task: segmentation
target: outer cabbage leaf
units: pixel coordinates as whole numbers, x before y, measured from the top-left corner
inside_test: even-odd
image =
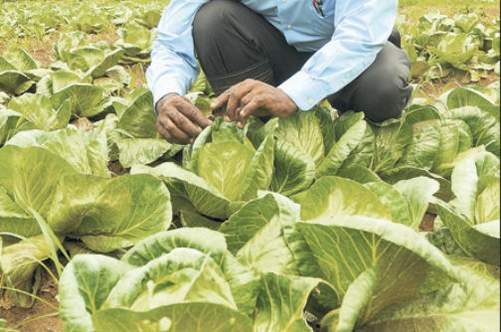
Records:
[[[361,152],[365,145],[364,143],[367,136],[368,125],[360,114],[352,113],[345,116],[346,118],[342,126],[337,127],[336,135],[340,135],[338,139],[323,161],[319,164],[316,174],[317,178],[324,176],[335,176],[343,166],[349,167],[351,165],[347,162],[355,151]],[[343,134],[338,134],[339,132]]]
[[[262,276],[262,288],[256,306],[256,313],[254,317],[254,324],[253,331],[281,331],[310,332],[314,330],[306,323],[303,312],[312,293],[318,291],[317,287],[324,282],[319,279],[280,275],[268,273]]]
[[[149,262],[177,248],[189,248],[197,250],[208,255],[218,264],[225,275],[225,277],[229,284],[235,301],[240,311],[247,314],[251,314],[254,310],[257,297],[257,288],[259,285],[259,278],[253,271],[248,268],[241,265],[227,250],[224,236],[220,233],[206,229],[198,228],[184,228],[161,233],[146,239],[127,252],[122,259],[130,264],[137,266],[143,266]]]
[[[457,164],[452,175],[452,189],[457,199],[449,203],[437,202],[438,211],[441,219],[461,249],[468,254],[490,264],[499,265],[499,253],[500,249],[499,238],[499,160],[496,156],[481,150],[468,152]]]
[[[389,123],[385,123],[379,126],[372,126],[375,133],[374,154],[374,159],[372,169],[377,172],[382,172],[394,168],[398,161],[402,158],[406,148],[410,144],[412,136],[409,126],[406,126],[405,117],[400,121],[392,121]]]
[[[43,148],[63,158],[78,172],[82,174],[109,177],[108,162],[108,148],[106,135],[97,131],[87,132],[73,128],[67,128],[67,129],[50,132],[46,132],[39,130],[25,131],[18,134],[8,141],[7,145],[11,145],[21,147],[38,147]]]
[[[319,180],[308,190],[292,198],[301,206],[301,217],[303,221],[316,222],[341,219],[350,216],[358,215],[384,219],[391,219],[391,215],[387,207],[378,200],[378,196],[362,185],[354,181],[336,177],[324,177]]]
[[[363,138],[355,149],[343,163],[343,168],[357,166],[369,167],[373,162],[375,150],[375,135],[371,126],[367,123],[366,129]],[[334,133],[336,142],[340,140],[352,127],[361,121],[365,121],[365,114],[361,112],[356,113],[348,112],[339,117],[334,123]]]
[[[436,205],[441,220],[450,231],[452,236],[463,252],[484,262],[499,266],[500,264],[499,224],[499,220],[494,221],[476,226],[456,209],[444,203],[437,202]],[[478,227],[483,226],[484,228]]]
[[[231,201],[224,197],[222,193],[211,187],[205,180],[191,172],[184,169],[173,163],[165,163],[153,168],[144,166],[136,166],[131,169],[131,174],[151,174],[163,180],[167,185],[172,195],[188,199],[198,212],[207,216],[220,219],[226,219],[232,213]]]
[[[368,168],[361,166],[353,166],[351,167],[342,169],[338,174],[338,177],[340,177],[352,180],[362,184],[373,182],[382,182],[381,178],[373,171]]]
[[[70,33],[61,34],[59,38],[54,47],[55,53],[59,60],[67,61],[68,57],[71,55],[71,51],[78,48],[83,47],[85,43],[85,34],[80,31],[68,32]]]
[[[444,96],[445,102],[449,110],[470,106],[473,107],[477,107],[481,110],[487,112],[493,116],[499,121],[499,105],[494,104],[489,98],[478,91],[470,88],[461,87],[450,91],[449,93]]]
[[[255,153],[253,149],[237,142],[222,142],[218,143],[208,143],[202,149],[199,156],[197,174],[206,180],[210,186],[216,189],[231,201],[235,201],[240,200],[241,191],[245,183],[245,177],[250,170],[249,168],[253,157]]]
[[[416,232],[405,226],[384,220],[361,217],[325,220],[320,223],[299,223],[296,227],[306,242],[312,257],[318,264],[318,276],[332,284],[339,300],[342,304],[336,330],[345,331],[353,331],[357,325],[377,318],[381,311],[392,306],[404,304],[434,290],[426,281],[432,276],[454,281],[462,279],[458,271],[441,252]],[[325,250],[326,246],[331,250]]]
[[[201,215],[194,210],[189,208],[181,207],[179,210],[179,217],[182,227],[193,228],[199,228],[197,227],[205,228],[213,230],[218,230],[221,224],[221,223],[214,220]]]
[[[259,190],[264,190],[269,188],[272,182],[273,171],[275,155],[275,139],[270,135],[261,143],[254,155],[248,167],[243,188],[247,188],[240,193],[240,198],[245,201],[255,198]]]
[[[412,143],[407,148],[400,164],[413,167],[422,168],[431,170],[435,164],[435,157],[439,154],[441,146],[441,133],[442,124],[440,120],[431,120],[427,121],[422,121],[413,125]]]
[[[440,147],[434,159],[434,163],[432,169],[431,169],[434,173],[445,176],[449,176],[454,166],[454,164],[459,154],[471,148],[473,144],[472,140],[471,131],[465,125],[465,124],[458,121],[452,121],[448,119],[442,121],[439,131],[440,135]]]
[[[119,332],[155,332],[159,331],[180,332],[188,331],[199,332],[203,332],[208,330],[216,332],[231,332],[252,331],[252,321],[246,316],[236,311],[225,306],[211,303],[179,303],[173,305],[161,307],[147,312],[135,312],[124,309],[108,309],[98,312],[95,319],[96,323],[95,330],[104,332],[112,330]]]
[[[288,199],[277,194],[270,194],[250,202],[237,212],[225,223],[221,226],[220,230],[226,237],[229,249],[244,264],[263,272],[286,273],[286,272],[294,274],[295,270],[294,259],[283,236],[283,229],[289,227],[300,219],[299,206]]]
[[[473,141],[472,144],[476,147],[484,145],[488,151],[494,153],[499,157],[501,144],[500,133],[500,127],[499,116],[497,119],[488,112],[476,107],[463,107],[450,110],[448,116],[452,119],[461,120],[469,127]]]
[[[424,177],[421,177],[410,180],[401,181],[392,186],[383,182],[376,182],[365,184],[365,186],[378,195],[378,199],[391,211],[392,216],[391,220],[408,226],[414,229],[418,229],[428,208],[430,202],[432,202],[433,196],[439,189],[439,184],[434,180]]]
[[[321,123],[314,110],[311,112],[299,112],[289,118],[280,120],[279,125],[275,133],[277,137],[279,144],[282,142],[287,142],[305,154],[317,164],[322,160],[325,154]]]
[[[138,311],[144,311],[154,309],[158,307],[184,302],[207,302],[222,305],[235,310],[237,309],[230,288],[220,267],[210,256],[194,249],[177,248],[159,257],[138,268],[132,270],[125,274],[110,292],[105,304],[106,308],[123,307]],[[149,283],[148,287],[143,287]]]
[[[12,95],[21,95],[30,89],[34,83],[30,75],[29,71],[37,69],[38,65],[26,51],[22,49],[13,49],[4,53],[3,57],[0,57],[0,90]]]
[[[475,214],[478,196],[493,182],[499,182],[499,177],[500,163],[498,158],[492,154],[481,149],[472,150],[464,154],[457,163],[453,171],[451,178],[451,188],[457,199],[453,203],[459,210],[463,214],[471,220],[480,223],[491,221],[492,220],[475,220]]]
[[[57,93],[73,84],[86,83],[92,83],[90,79],[86,77],[82,77],[80,73],[68,70],[59,70],[52,73],[48,77],[46,82],[40,82],[38,86],[39,88],[44,94],[52,94]],[[45,91],[39,87],[44,86],[49,90]]]
[[[18,122],[21,117],[20,113],[5,109],[0,105],[0,146],[4,144],[14,133]]]
[[[231,294],[219,268],[210,257],[192,249],[176,249],[170,253],[162,255],[144,266],[133,269],[128,265],[107,257],[97,256],[81,256],[76,258],[66,269],[61,280],[61,313],[66,329],[78,331],[103,331],[107,329],[122,331],[157,331],[162,328],[169,328],[174,331],[182,331],[189,326],[191,331],[199,331],[203,321],[204,329],[211,326],[213,331],[251,331],[251,320],[227,305],[231,298]],[[125,307],[117,308],[109,306],[114,302],[128,303],[138,301],[138,311]],[[105,279],[100,283],[97,275],[101,276]],[[86,290],[92,288],[95,292],[90,293]],[[170,305],[163,304],[171,301],[175,302]],[[187,301],[176,301],[184,297]],[[141,280],[149,281],[142,285]],[[219,304],[218,300],[226,303]]]
[[[19,95],[25,92],[30,89],[33,83],[29,77],[23,73],[18,71],[12,70],[5,71],[0,71],[0,90],[12,95]]]
[[[51,99],[54,105],[62,105],[64,102],[69,101],[72,114],[82,117],[93,117],[101,114],[104,110],[105,96],[104,89],[91,84],[81,83],[76,84],[72,84],[54,94]]]
[[[275,192],[288,196],[298,193],[308,188],[313,182],[315,178],[315,162],[308,155],[287,142],[277,142],[273,176],[271,184],[271,189]]]
[[[46,217],[51,209],[52,202],[55,196],[60,179],[66,175],[76,174],[76,171],[62,158],[43,149],[34,147],[22,148],[10,146],[0,149],[0,187],[4,187],[5,191],[26,214],[31,210],[38,212],[42,216]]]
[[[8,305],[14,303],[19,306],[24,307],[31,307],[36,299],[28,295],[34,293],[38,290],[38,283],[34,282],[40,276],[33,277],[41,262],[50,257],[50,249],[43,235],[38,235],[7,246],[0,249],[0,288],[6,287],[7,289],[0,291],[2,301]],[[13,291],[13,289],[23,291],[27,293]],[[2,242],[0,237],[0,244]]]
[[[116,129],[111,136],[118,148],[119,154],[119,160],[122,165],[127,168],[138,165],[146,165],[158,160],[170,151],[173,153],[180,151],[175,146],[170,144],[164,138],[158,138],[156,127],[156,118],[153,109],[153,98],[151,92],[142,88],[133,92],[132,100],[128,106],[123,111],[119,112],[119,120],[117,124]]]
[[[40,230],[31,216],[19,206],[4,188],[0,187],[0,233],[10,233],[22,237],[28,237],[39,234]]]
[[[119,280],[131,267],[125,263],[119,261],[110,257],[95,255],[82,255],[75,258],[67,265],[62,275],[59,283],[60,309],[60,314],[65,330],[72,331],[94,331],[94,316],[101,308],[111,290]]]
[[[30,56],[26,50],[17,48],[6,51],[3,55],[3,61],[6,61],[11,67],[11,69],[16,69],[22,71],[28,71],[33,70],[38,68],[37,62]]]
[[[436,293],[425,294],[416,300],[402,305],[392,306],[382,311],[374,319],[357,323],[355,331],[406,331],[412,328],[417,331],[465,331],[473,329],[477,331],[493,331],[499,329],[499,281],[489,276],[488,267],[478,265],[478,261],[474,263],[464,263],[453,260],[461,264],[463,283],[447,283]],[[370,286],[374,279],[368,278],[360,278],[357,283],[352,284],[351,289],[352,302],[361,303],[360,299],[367,300],[370,296]],[[335,311],[323,318],[324,331],[339,331],[339,318],[344,314],[349,313],[350,307],[346,306],[339,311]],[[344,324],[357,316],[351,315],[345,315]]]
[[[160,159],[173,148],[173,145],[169,143],[164,139],[146,138],[120,138],[115,139],[119,152],[119,160],[121,165],[126,168],[130,168],[139,165],[147,165]]]
[[[478,49],[478,45],[475,41],[472,36],[465,34],[459,34],[449,33],[444,35],[437,47],[434,51],[437,55],[440,61],[448,63],[459,69],[466,69],[467,62],[470,61]]]
[[[136,138],[157,138],[157,132],[155,127],[156,121],[156,117],[153,108],[153,97],[150,91],[143,89],[139,89],[134,92],[134,98],[127,109],[120,114],[119,120],[117,128],[128,133],[130,135]]]
[[[451,190],[451,185],[450,181],[441,176],[434,174],[427,170],[413,167],[399,167],[387,172],[382,175],[382,179],[387,182],[393,184],[399,181],[404,180],[411,180],[418,177],[426,177],[434,180],[438,182],[440,186],[440,189],[436,196],[445,201],[450,201],[454,196]]]
[[[87,74],[94,78],[98,78],[104,76],[107,72],[110,69],[119,63],[124,54],[123,50],[116,49],[104,55],[100,62],[95,64],[89,68]]]
[[[139,62],[143,60],[147,60],[152,47],[155,36],[154,33],[145,27],[135,22],[127,23],[123,28],[119,30],[119,35],[122,37],[117,41],[116,45],[124,50],[127,57],[136,62]]]
[[[52,206],[49,218],[49,223],[57,233],[79,238],[91,249],[98,252],[110,252],[117,249],[129,247],[148,236],[167,229],[170,225],[172,214],[172,210],[169,193],[161,181],[147,175],[140,175],[124,176],[108,179],[79,175],[62,177],[56,200]]]
[[[17,112],[22,115],[24,119],[30,123],[34,129],[39,129],[47,131],[65,128],[68,124],[71,117],[71,111],[69,103],[62,103],[55,108],[50,99],[46,96],[31,94],[25,94],[21,96],[13,99],[9,103],[9,109]]]

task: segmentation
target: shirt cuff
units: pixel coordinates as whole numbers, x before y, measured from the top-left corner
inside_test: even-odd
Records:
[[[185,93],[184,89],[178,84],[175,79],[167,78],[158,80],[155,86],[152,90],[154,102],[155,107],[161,99],[168,94],[175,93],[180,95],[184,95]]]
[[[296,104],[300,110],[307,111],[312,109],[330,94],[330,85],[318,79],[312,77],[304,71],[300,71],[278,87],[285,92]]]

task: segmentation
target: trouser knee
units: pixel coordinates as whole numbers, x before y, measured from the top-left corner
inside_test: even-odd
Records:
[[[365,113],[367,118],[376,122],[381,122],[393,118],[399,118],[410,99],[412,94],[412,87],[409,83],[410,62],[405,52],[391,43],[387,43],[377,58],[373,65],[349,86],[346,93],[341,93],[346,101],[345,105],[351,110]]]
[[[412,91],[412,87],[408,84],[406,80],[402,80],[399,76],[393,79],[383,82],[379,82],[370,93],[371,97],[366,101],[364,105],[360,105],[359,111],[364,111],[368,119],[376,122],[380,122],[394,118],[399,118],[411,97]]]

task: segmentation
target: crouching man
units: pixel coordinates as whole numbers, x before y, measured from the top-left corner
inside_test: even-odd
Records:
[[[157,128],[166,139],[174,143],[189,143],[210,123],[193,104],[183,97],[197,76],[200,64],[218,98],[214,103],[213,108],[226,106],[228,118],[242,124],[260,109],[267,109],[273,116],[286,117],[299,111],[309,111],[326,98],[340,111],[352,110],[365,113],[368,119],[378,122],[399,117],[411,94],[409,83],[409,60],[400,47],[400,35],[393,30],[398,9],[398,0],[171,0],[162,17],[152,55],[152,63],[147,73],[148,84],[153,93],[158,117]]]

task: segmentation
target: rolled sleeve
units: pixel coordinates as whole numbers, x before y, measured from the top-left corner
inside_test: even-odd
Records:
[[[294,101],[300,110],[310,110],[323,100],[330,90],[330,84],[318,79],[316,79],[304,71],[300,71],[278,87],[282,90]]]
[[[160,79],[150,88],[152,92],[155,106],[166,94],[175,93],[181,95],[185,94],[185,90],[175,81],[167,77],[163,79]]]
[[[340,91],[364,72],[375,60],[389,38],[395,22],[398,8],[398,0],[388,0],[384,2],[376,0],[370,0],[362,2],[350,0],[338,0],[336,12],[336,28],[332,39],[309,59],[300,71],[285,82],[280,87],[296,104],[300,110],[310,110],[327,97]]]

